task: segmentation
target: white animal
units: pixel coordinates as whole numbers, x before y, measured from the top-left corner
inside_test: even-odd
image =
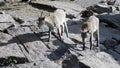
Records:
[[[66,34],[68,38],[68,29],[66,21],[66,12],[65,11],[61,9],[57,9],[53,14],[50,14],[50,16],[47,16],[43,18],[39,18],[39,22],[38,26],[42,26],[40,25],[44,23],[49,27],[49,42],[51,38],[51,32],[55,30],[53,29],[57,29],[60,39],[64,31],[64,26],[66,29]]]
[[[87,19],[83,24],[80,30],[81,31],[81,35],[83,43],[83,51],[85,48],[85,38],[87,37],[87,33],[90,34],[90,50],[92,48],[93,44],[93,35],[96,31],[97,39],[97,47],[99,44],[99,20],[96,16],[92,15],[92,12],[91,11],[87,11],[85,12],[88,18]],[[84,16],[85,18],[85,13]],[[90,16],[87,15],[89,15],[90,13]],[[87,14],[87,13],[88,13],[89,14]]]

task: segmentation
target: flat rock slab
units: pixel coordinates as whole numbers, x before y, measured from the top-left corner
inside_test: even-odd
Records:
[[[103,43],[104,41],[109,39],[109,40],[113,38],[118,39],[119,41],[120,37],[120,33],[119,30],[117,30],[113,28],[107,27],[101,23],[100,26],[100,42]]]
[[[8,22],[6,23],[11,22],[15,22],[13,18],[11,18],[13,17],[8,14],[0,14],[0,20],[1,18],[0,22]]]
[[[25,57],[21,50],[20,51],[19,45],[15,44],[17,43],[11,43],[13,44],[9,44],[5,46],[0,47],[0,57],[4,58],[7,57],[12,56],[21,57]]]
[[[83,8],[79,5],[73,2],[69,2],[55,1],[44,1],[46,2],[42,1],[38,1],[39,2],[37,2],[37,1],[32,3],[36,3],[46,5],[57,8],[60,8],[66,10],[67,14],[75,14],[80,12],[85,9]],[[69,7],[69,5],[70,5],[70,6]]]
[[[84,58],[81,59],[81,63],[82,62],[91,67],[92,68],[114,68],[114,66],[117,68],[119,68],[120,66],[117,61],[115,61],[113,57],[110,57],[112,56],[104,52],[100,52],[98,53],[97,53],[93,55],[88,55]],[[79,56],[79,58],[80,58],[80,57]]]
[[[91,6],[100,2],[100,1],[104,1],[102,0],[75,0],[75,3],[79,4],[83,7],[86,7]]]
[[[9,35],[4,33],[0,33],[0,58],[3,58],[11,56],[21,57],[25,57],[20,49],[18,44],[16,43],[19,41],[15,40],[17,39],[11,40],[13,37]]]
[[[23,64],[16,65],[16,67],[21,68],[63,68],[61,66],[55,63],[50,61],[50,60],[46,58],[45,60],[41,60],[37,61],[31,63]],[[13,68],[12,66],[11,68]]]
[[[31,30],[29,27],[24,27],[20,28],[17,28],[19,29],[8,31],[15,36],[19,41],[20,43],[18,44],[21,44],[24,48],[22,49],[25,49],[26,56],[28,54],[30,57],[32,61],[39,60],[44,58],[44,54],[47,49],[47,48],[39,39]]]
[[[8,14],[0,14],[0,30],[3,30],[7,28],[15,23],[15,20],[12,18],[13,17]]]
[[[120,55],[119,50],[119,45],[118,48],[114,50],[110,49],[107,51],[105,52],[108,53],[120,64],[120,57],[119,59]]]

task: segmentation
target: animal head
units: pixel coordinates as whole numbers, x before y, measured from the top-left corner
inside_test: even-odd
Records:
[[[87,36],[88,30],[89,32],[88,28],[88,24],[83,24],[80,30],[81,34],[82,39],[83,38],[86,38]]]
[[[39,22],[43,22],[45,18],[46,17],[39,17],[38,20]]]
[[[83,24],[80,30],[82,33],[88,32],[88,27],[89,27],[87,23],[85,24]]]
[[[93,12],[90,10],[86,10],[84,12],[83,10],[80,14],[82,15],[80,16],[84,18],[89,17],[93,15]]]

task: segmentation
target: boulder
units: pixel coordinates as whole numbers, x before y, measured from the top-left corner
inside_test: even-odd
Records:
[[[107,4],[110,5],[114,5],[116,1],[117,0],[107,0]]]
[[[107,6],[109,5],[98,4],[97,5],[91,6],[86,9],[88,9],[92,10],[97,13],[99,14],[103,13],[107,13],[105,12],[109,13],[113,12],[113,7]]]

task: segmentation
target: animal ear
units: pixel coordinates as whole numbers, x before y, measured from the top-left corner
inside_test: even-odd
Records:
[[[38,21],[41,21],[45,19],[45,17],[40,17],[39,16]]]
[[[83,30],[87,28],[88,26],[88,24],[83,24],[82,28],[81,29]]]
[[[82,14],[81,17],[89,17],[93,15],[93,12],[90,10],[84,10],[86,11],[82,11],[81,14]]]
[[[81,17],[87,17],[87,15],[88,11],[86,10],[84,11],[83,11],[79,14],[81,14]]]
[[[93,15],[93,12],[90,10],[88,10],[87,15],[89,17]]]

